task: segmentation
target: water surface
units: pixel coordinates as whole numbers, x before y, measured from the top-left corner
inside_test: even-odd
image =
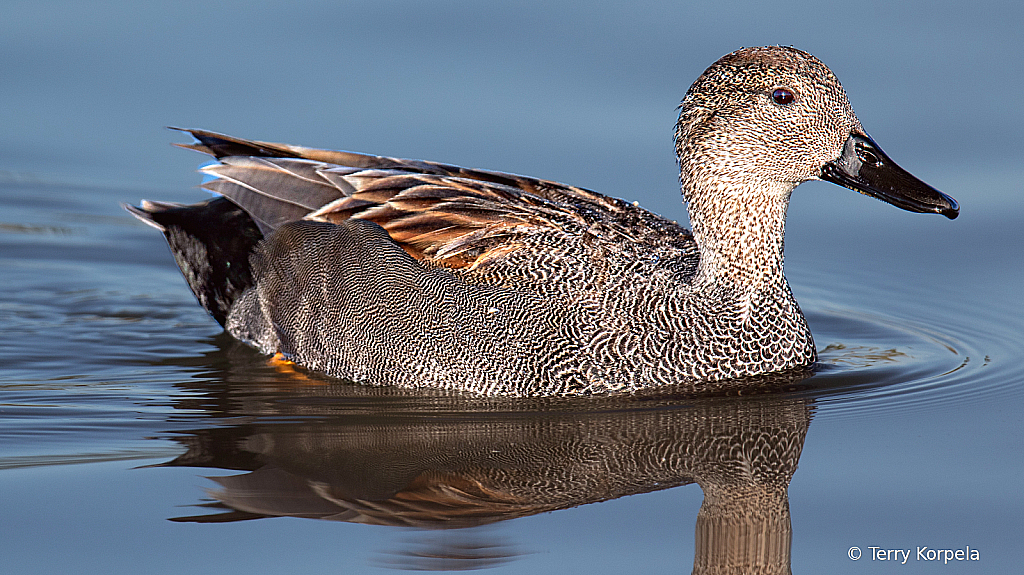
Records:
[[[657,2],[630,7],[560,5],[480,8],[456,3],[429,10],[413,3],[277,8],[259,5],[155,7],[147,14],[113,3],[86,10],[71,4],[15,8],[3,25],[2,117],[9,129],[0,138],[0,487],[3,564],[15,573],[260,572],[490,569],[494,572],[698,572],[725,556],[724,541],[762,541],[733,561],[763,561],[767,571],[855,573],[1016,572],[1022,527],[1024,341],[1021,163],[1020,69],[1018,5],[866,6],[839,19],[803,5],[691,6]],[[158,233],[119,210],[119,201],[202,199],[193,170],[201,157],[166,146],[181,139],[160,126],[181,123],[259,138],[453,162],[567,181],[623,197],[682,220],[671,154],[673,108],[690,82],[717,57],[740,46],[778,42],[810,50],[836,69],[867,129],[897,162],[962,203],[957,221],[906,212],[828,184],[807,184],[795,192],[787,230],[787,275],[812,327],[822,360],[811,378],[793,377],[775,394],[705,398],[666,396],[523,402],[360,387],[278,367],[226,336],[194,301]],[[911,558],[904,566],[872,558],[870,549],[966,549],[981,557],[948,565]],[[216,31],[222,52],[199,40]]]

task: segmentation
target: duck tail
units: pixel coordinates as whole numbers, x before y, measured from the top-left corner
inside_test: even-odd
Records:
[[[224,327],[232,303],[246,290],[254,284],[249,257],[264,236],[250,216],[226,198],[218,197],[198,204],[184,205],[162,202],[142,201],[140,206],[122,205],[135,217],[162,232],[183,275],[200,304]]]

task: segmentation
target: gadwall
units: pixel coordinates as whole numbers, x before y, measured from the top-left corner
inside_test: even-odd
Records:
[[[784,222],[791,191],[803,181],[824,179],[912,211],[958,216],[958,203],[896,166],[864,131],[835,75],[814,56],[786,46],[741,49],[718,60],[695,81],[682,101],[675,134],[682,192],[691,217],[692,232],[635,204],[576,187],[521,176],[440,164],[245,140],[193,129],[197,143],[185,146],[214,156],[218,161],[201,169],[214,199],[188,206],[146,201],[129,211],[165,234],[179,266],[200,303],[236,338],[313,371],[373,385],[425,386],[513,396],[570,395],[639,390],[670,385],[687,392],[717,391],[751,376],[806,367],[817,359],[812,335],[783,273]]]

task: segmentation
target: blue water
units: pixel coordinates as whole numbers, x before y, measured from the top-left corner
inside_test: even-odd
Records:
[[[34,3],[9,6],[0,27],[0,300],[0,571],[105,573],[382,572],[394,569],[491,569],[494,573],[687,572],[694,568],[704,490],[748,485],[736,477],[778,477],[760,487],[788,500],[793,573],[1018,573],[1024,478],[1024,311],[1021,307],[1024,114],[1024,55],[1018,47],[1024,11],[1017,3],[863,3],[840,11],[800,2],[685,5],[679,2],[612,4],[344,3],[179,3],[141,8],[133,3]],[[142,198],[188,202],[202,199],[195,170],[202,157],[167,145],[185,140],[162,126],[185,125],[267,140],[420,158],[533,175],[597,189],[683,221],[671,144],[675,107],[692,80],[718,57],[741,46],[789,43],[818,55],[838,73],[866,129],[899,164],[961,202],[958,220],[905,212],[830,184],[808,183],[794,193],[787,228],[786,273],[812,327],[823,364],[818,374],[770,397],[519,403],[362,388],[277,368],[223,334],[191,296],[159,234],[129,217],[117,204]],[[498,489],[512,483],[528,504],[525,485],[558,484],[547,507],[510,506],[480,526],[446,530],[344,522],[355,501],[439,477]],[[969,548],[980,558],[948,564],[917,559],[915,550]],[[906,565],[874,559],[870,548],[912,550]],[[798,457],[749,457],[796,446]],[[362,520],[403,517],[363,508]],[[612,480],[633,482],[608,501]],[[709,444],[708,428],[732,430]]]

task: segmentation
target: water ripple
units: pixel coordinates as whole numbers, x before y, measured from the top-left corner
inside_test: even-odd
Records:
[[[945,300],[937,290],[915,294],[897,311],[864,311],[878,306],[878,293],[886,294],[884,288],[863,299],[863,307],[837,307],[819,299],[809,298],[804,308],[819,346],[821,368],[803,389],[815,397],[819,416],[860,416],[910,410],[932,409],[988,401],[995,397],[1022,394],[1024,378],[1024,366],[1018,360],[1024,351],[1016,334],[1021,332],[1019,313],[995,308],[991,302],[959,302],[955,310],[936,313],[936,303]]]

